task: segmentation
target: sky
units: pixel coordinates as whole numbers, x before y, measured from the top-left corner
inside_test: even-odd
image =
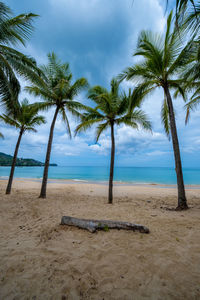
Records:
[[[35,29],[25,48],[19,47],[20,51],[35,58],[39,65],[47,63],[47,53],[54,51],[63,62],[69,62],[74,80],[84,76],[88,79],[90,86],[99,85],[109,88],[110,80],[127,67],[133,65],[134,59],[132,55],[136,47],[137,39],[141,30],[151,30],[162,33],[165,27],[167,14],[165,0],[42,0],[27,1],[23,0],[6,0],[5,3],[13,10],[14,14],[27,13],[31,12],[39,15],[34,24]],[[139,130],[134,130],[123,125],[115,128],[116,146],[116,166],[167,167],[174,167],[174,160],[172,144],[166,137],[161,123],[160,112],[163,96],[162,90],[157,90],[144,101],[142,108],[148,116],[152,123],[153,129],[152,133]],[[65,126],[59,117],[56,123],[52,150],[51,161],[59,165],[80,166],[108,166],[110,158],[110,130],[103,133],[97,145],[95,142],[95,127],[85,133],[69,139]],[[189,124],[185,127],[185,104],[182,99],[175,99],[174,103],[183,167],[200,167],[200,135],[199,124],[200,110],[192,113]],[[44,162],[50,125],[53,117],[54,110],[49,110],[45,115],[47,123],[37,128],[37,133],[27,133],[22,139],[18,157],[33,158]],[[9,154],[13,154],[18,135],[17,130],[0,123],[0,130],[6,138],[0,141],[0,151]],[[27,98],[32,102],[40,100],[25,93],[22,89],[20,99]],[[82,93],[75,99],[88,104],[87,95]],[[72,116],[68,115],[73,132],[78,123]],[[120,87],[126,90],[134,85],[129,82],[123,82]],[[168,10],[174,6],[174,0],[170,0]],[[21,80],[22,87],[28,84]]]

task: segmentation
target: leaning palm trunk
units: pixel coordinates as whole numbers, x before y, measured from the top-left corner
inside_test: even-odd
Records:
[[[50,130],[50,133],[48,143],[46,156],[44,169],[43,176],[42,184],[41,188],[41,192],[39,198],[46,198],[46,191],[48,175],[48,171],[50,159],[51,149],[52,147],[53,135],[56,119],[59,111],[59,107],[57,107],[54,115]]]
[[[6,190],[6,194],[10,194],[11,193],[11,189],[13,180],[15,167],[17,158],[17,154],[18,154],[19,147],[23,133],[23,129],[21,129],[20,132],[17,142],[13,158],[10,174]]]
[[[173,145],[174,154],[176,170],[177,179],[178,195],[178,204],[177,209],[186,209],[188,208],[185,193],[184,181],[183,179],[182,166],[180,153],[179,144],[177,133],[176,124],[175,119],[173,106],[171,97],[168,86],[165,86],[164,89],[167,101],[169,111],[170,125],[171,132]]]
[[[114,168],[114,164],[115,150],[115,146],[114,129],[114,125],[112,121],[111,126],[111,154],[110,169],[109,186],[109,192],[108,199],[108,203],[111,204],[113,203],[113,182]]]

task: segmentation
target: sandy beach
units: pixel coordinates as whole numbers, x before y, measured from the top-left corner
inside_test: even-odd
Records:
[[[0,299],[42,299],[102,299],[200,299],[200,188],[187,188],[186,192],[190,209],[182,212],[171,211],[170,208],[175,208],[177,203],[177,192],[175,188],[165,188],[151,185],[118,185],[114,187],[114,205],[107,204],[107,186],[98,184],[74,183],[53,182],[48,184],[48,191],[47,200],[39,199],[40,182],[17,179],[14,183],[11,195],[5,195],[6,180],[0,180],[0,191],[1,195],[0,210]],[[127,221],[144,225],[151,229],[149,234],[120,230],[101,231],[93,234],[87,231],[73,227],[61,226],[60,222],[63,215],[84,218],[116,220]]]

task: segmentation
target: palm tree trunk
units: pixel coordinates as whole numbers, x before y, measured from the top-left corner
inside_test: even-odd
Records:
[[[184,183],[182,170],[182,166],[180,153],[178,137],[177,132],[175,119],[173,105],[171,97],[167,84],[164,88],[165,93],[167,100],[168,107],[169,111],[170,125],[171,132],[173,145],[174,154],[176,170],[177,179],[178,195],[178,205],[176,209],[179,210],[186,209],[188,208],[187,203],[187,199],[186,199]]]
[[[21,129],[19,135],[15,149],[15,150],[12,163],[10,174],[6,190],[6,194],[10,194],[11,193],[11,189],[13,180],[14,173],[17,157],[18,152],[19,148],[19,147],[21,140],[24,130],[25,129]]]
[[[43,174],[43,178],[42,183],[41,190],[39,198],[46,198],[46,191],[48,175],[48,171],[50,159],[51,150],[53,138],[53,134],[56,120],[59,110],[59,107],[57,107],[53,118],[50,130],[49,138],[48,143],[46,155],[44,170]]]
[[[115,123],[111,122],[111,154],[110,169],[109,186],[108,203],[111,204],[113,203],[113,182],[114,168],[114,164],[115,150],[115,146],[114,129],[114,124]]]

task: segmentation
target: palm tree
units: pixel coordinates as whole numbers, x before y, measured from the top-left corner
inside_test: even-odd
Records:
[[[113,181],[114,169],[115,147],[114,126],[124,124],[131,127],[135,129],[142,127],[147,130],[151,130],[151,125],[146,116],[142,110],[138,109],[138,107],[142,99],[141,95],[134,90],[132,94],[130,89],[127,96],[124,91],[120,93],[119,88],[119,83],[115,78],[111,82],[111,89],[110,91],[100,86],[95,86],[89,90],[88,98],[92,100],[96,103],[96,108],[88,108],[86,112],[82,116],[82,122],[78,125],[76,129],[76,133],[87,130],[89,128],[94,124],[98,124],[96,132],[96,143],[103,131],[110,127],[111,133],[111,150],[110,171],[109,184],[108,203],[112,204],[113,200]]]
[[[74,115],[79,116],[79,110],[85,108],[85,106],[78,102],[73,100],[83,89],[87,88],[88,84],[86,78],[81,78],[77,80],[72,84],[72,74],[70,71],[68,63],[62,64],[62,62],[58,59],[54,53],[48,55],[48,64],[41,67],[41,69],[44,75],[40,82],[38,80],[37,84],[33,83],[32,86],[26,87],[26,90],[30,93],[36,96],[39,96],[45,100],[44,102],[40,103],[40,109],[46,110],[55,107],[55,111],[53,119],[51,124],[46,156],[45,164],[41,189],[40,198],[46,198],[46,191],[48,175],[48,171],[51,151],[53,138],[54,128],[58,114],[62,115],[62,120],[65,122],[69,136],[71,137],[71,133],[68,118],[66,112],[67,110]]]
[[[7,110],[13,111],[13,104],[17,101],[20,90],[20,85],[16,75],[23,76],[24,79],[35,78],[36,81],[35,72],[37,75],[38,71],[34,59],[27,56],[16,50],[11,47],[16,45],[21,44],[25,46],[25,42],[30,36],[33,30],[32,24],[33,20],[37,15],[31,13],[27,14],[21,14],[12,18],[12,12],[9,7],[2,2],[0,2],[0,97],[2,102],[6,104]]]
[[[162,119],[166,133],[169,135],[171,132],[173,146],[176,169],[178,192],[178,204],[177,209],[188,209],[185,193],[179,144],[175,119],[173,104],[170,90],[173,89],[178,90],[182,96],[185,96],[181,87],[183,80],[175,78],[179,75],[179,72],[188,62],[190,54],[190,45],[183,48],[180,36],[182,31],[177,32],[175,25],[172,31],[172,11],[167,18],[167,26],[164,38],[158,34],[147,31],[141,32],[138,41],[137,49],[134,55],[144,57],[143,61],[132,67],[126,69],[119,77],[120,79],[135,80],[139,84],[138,88],[147,94],[151,92],[158,87],[162,88],[164,92],[164,101],[162,109]]]
[[[35,126],[41,125],[41,124],[45,123],[45,120],[43,116],[38,115],[38,108],[34,105],[29,104],[27,99],[24,99],[21,104],[19,102],[18,106],[17,113],[12,114],[6,115],[8,114],[3,114],[0,116],[0,120],[9,125],[14,127],[19,130],[19,135],[15,149],[9,179],[8,184],[6,190],[6,194],[10,194],[11,190],[14,173],[17,157],[18,152],[22,136],[26,132],[32,131],[33,132],[37,132],[35,128]]]

